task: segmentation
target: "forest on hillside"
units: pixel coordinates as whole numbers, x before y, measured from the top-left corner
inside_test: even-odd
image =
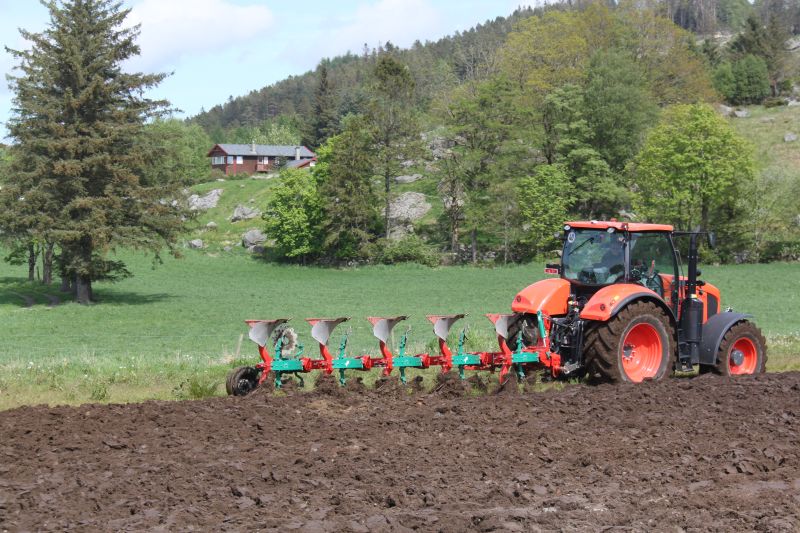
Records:
[[[420,112],[428,112],[439,94],[465,83],[488,77],[495,71],[497,52],[520,21],[552,11],[582,11],[595,4],[598,0],[569,0],[549,4],[543,7],[518,9],[508,16],[486,21],[469,30],[424,43],[417,42],[407,49],[399,49],[389,42],[321,61],[317,69],[235,97],[197,115],[193,120],[207,131],[214,142],[235,142],[250,142],[249,138],[258,133],[252,127],[263,126],[265,121],[294,126],[300,133],[303,141],[311,147],[317,139],[308,134],[308,124],[315,112],[315,92],[324,69],[335,94],[338,114],[342,116],[359,109],[359,103],[364,100],[364,86],[371,76],[371,66],[381,53],[391,53],[409,67],[415,79],[415,105]],[[772,37],[800,34],[800,3],[795,0],[758,0],[754,3],[744,0],[650,0],[642,2],[599,0],[601,4],[613,9],[650,9],[684,29],[709,42],[709,49],[702,50],[716,62],[716,43],[744,30],[750,16],[766,27],[772,22],[780,23],[770,33]],[[765,59],[770,54],[762,52]]]
[[[231,100],[191,119],[218,142],[301,142],[318,150],[320,164],[310,177],[288,174],[267,209],[266,228],[278,257],[289,261],[440,261],[442,252],[452,261],[525,261],[559,246],[552,234],[567,217],[666,221],[681,229],[715,229],[723,245],[708,258],[723,261],[761,261],[799,257],[797,209],[787,200],[800,192],[797,168],[781,176],[763,175],[753,150],[714,108],[714,103],[784,105],[791,99],[798,71],[790,43],[800,29],[800,3],[787,1],[705,0],[696,1],[612,2],[594,1],[562,2],[535,9],[523,9],[455,35],[401,49],[389,43],[355,54],[323,60],[316,70]],[[398,229],[391,210],[399,175],[417,173],[434,179],[443,210],[434,227],[426,226],[409,235]]]
[[[35,266],[37,259],[68,274],[64,279],[118,279],[130,274],[122,263],[106,257],[117,246],[157,251],[164,246],[175,254],[179,236],[191,229],[191,216],[176,199],[183,187],[213,179],[206,154],[212,143],[304,144],[315,150],[319,160],[312,171],[285,170],[271,188],[260,226],[267,235],[267,256],[280,261],[325,264],[420,262],[520,262],[547,256],[560,246],[553,234],[565,219],[612,219],[669,223],[682,230],[715,230],[721,245],[703,259],[726,262],[800,260],[800,173],[794,157],[784,169],[764,165],[763,154],[739,135],[728,116],[739,104],[789,108],[797,103],[800,12],[798,0],[568,0],[533,9],[523,9],[451,36],[401,49],[389,42],[356,53],[322,60],[315,70],[233,99],[185,121],[169,117],[168,102],[134,99],[120,127],[98,122],[98,132],[114,131],[120,142],[98,133],[93,144],[78,142],[82,122],[58,95],[30,79],[62,69],[61,59],[36,50],[15,52],[32,64],[25,76],[11,80],[21,112],[10,123],[14,145],[0,148],[1,236],[10,260]],[[107,29],[125,18],[122,12],[103,22],[105,1],[64,4],[63,11],[77,20],[96,22],[97,32],[120,49],[119,53],[88,58],[102,73],[117,72],[100,63],[137,52]],[[424,224],[398,221],[396,200],[413,190],[435,205]],[[157,85],[163,74],[121,78],[103,88],[113,94],[100,103],[111,106],[118,94],[130,98],[128,82],[142,88]],[[38,38],[44,51],[48,39],[79,40],[64,27]],[[79,88],[91,100],[98,87]],[[112,122],[124,116],[88,114]],[[397,180],[399,176],[421,178],[415,184]],[[102,149],[117,155],[104,159]]]

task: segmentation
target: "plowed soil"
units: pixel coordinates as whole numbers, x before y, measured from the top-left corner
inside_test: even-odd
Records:
[[[706,376],[630,386],[570,386],[560,391],[464,395],[461,383],[444,380],[434,393],[409,392],[388,381],[378,390],[339,389],[327,386],[314,393],[275,396],[261,390],[248,397],[185,402],[21,408],[0,413],[0,530],[97,530],[454,531],[618,530],[631,531],[798,531],[800,527],[800,372],[734,379]]]

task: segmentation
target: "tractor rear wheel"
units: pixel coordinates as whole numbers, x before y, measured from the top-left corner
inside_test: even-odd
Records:
[[[651,302],[640,302],[631,303],[605,323],[600,323],[591,328],[586,335],[584,352],[588,375],[595,380],[615,382],[641,382],[645,380],[661,380],[674,369],[674,335],[672,326],[665,312],[657,305]]]
[[[257,369],[253,367],[239,367],[232,370],[228,375],[226,382],[226,390],[228,395],[237,396],[245,396],[254,390],[258,385],[258,381],[259,373]]]
[[[730,328],[724,336],[717,353],[717,363],[712,368],[713,372],[727,376],[743,375],[761,373],[765,371],[767,357],[766,340],[759,328],[749,321],[742,321]]]

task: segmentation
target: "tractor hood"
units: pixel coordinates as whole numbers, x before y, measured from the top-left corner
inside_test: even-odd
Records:
[[[536,313],[540,310],[547,315],[553,316],[566,314],[570,291],[570,283],[566,280],[559,278],[552,278],[537,282],[527,287],[518,293],[512,303],[512,311],[522,313]]]

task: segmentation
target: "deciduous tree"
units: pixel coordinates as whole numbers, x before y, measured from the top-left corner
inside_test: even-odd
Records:
[[[742,203],[746,197],[747,185],[753,181],[754,167],[751,147],[735,133],[729,124],[707,104],[673,106],[663,113],[662,120],[650,133],[642,150],[637,156],[633,168],[633,186],[637,191],[635,202],[636,212],[645,218],[673,224],[680,229],[716,230],[728,235],[735,233],[744,213]]]
[[[307,258],[319,252],[322,238],[322,224],[324,214],[315,176],[306,170],[298,169],[283,169],[280,174],[280,184],[273,189],[272,194],[262,217],[266,222],[266,233],[275,243],[275,249],[280,258],[292,260],[302,260],[304,264]]]

